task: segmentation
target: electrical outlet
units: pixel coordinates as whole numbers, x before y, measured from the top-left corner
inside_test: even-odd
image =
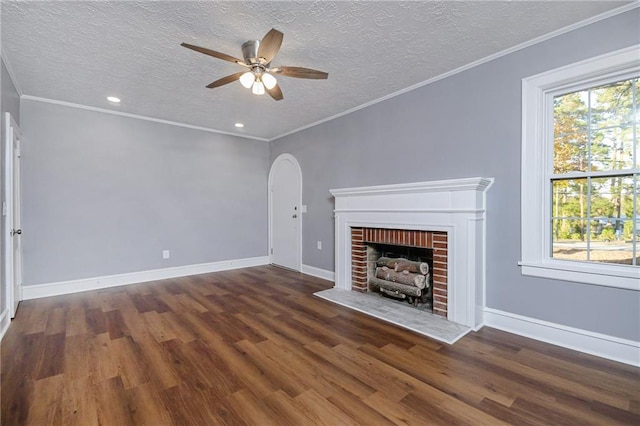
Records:
[[[169,259],[170,257],[170,251],[168,250],[163,250],[162,255],[164,260],[165,259]]]
[[[318,250],[322,250],[322,243],[321,241],[317,241],[317,248]]]

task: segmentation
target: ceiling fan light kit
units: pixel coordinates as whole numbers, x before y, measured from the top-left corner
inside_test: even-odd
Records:
[[[253,72],[249,71],[247,71],[240,76],[239,80],[242,85],[243,86],[248,89],[250,89],[254,83],[255,81],[255,76]]]
[[[266,92],[276,101],[283,99],[283,94],[273,74],[296,78],[315,79],[328,79],[328,73],[308,68],[283,66],[271,68],[271,62],[280,49],[284,34],[275,29],[271,29],[261,40],[251,40],[244,43],[241,48],[244,61],[229,55],[209,49],[181,42],[182,46],[198,52],[240,65],[249,69],[248,71],[232,74],[215,81],[205,87],[214,88],[239,80],[242,86],[248,89],[251,88],[253,94],[262,95]]]
[[[252,93],[256,95],[263,95],[265,92],[265,87],[261,81],[257,79],[256,80],[252,87]]]
[[[261,78],[262,82],[266,88],[266,89],[270,90],[274,88],[277,84],[277,81],[275,77],[268,73],[264,73]]]

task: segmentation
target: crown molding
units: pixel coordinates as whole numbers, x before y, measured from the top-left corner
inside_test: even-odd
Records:
[[[318,121],[309,124],[287,132],[275,137],[269,139],[269,142],[277,140],[284,137],[341,117],[376,104],[436,82],[507,55],[553,38],[569,32],[640,7],[640,0],[636,0],[631,3],[559,29],[493,54],[434,77],[395,92]]]
[[[123,112],[102,108],[51,99],[22,94],[21,99],[53,104],[74,108],[110,114],[147,121],[170,125],[180,127],[208,132],[213,133],[226,135],[265,142],[269,141],[268,139],[229,132],[198,126],[161,119],[145,116]]]
[[[5,66],[8,72],[10,78],[20,98],[23,96],[23,92],[19,84],[12,67],[9,62],[8,57],[4,48],[5,47],[0,47],[0,53],[1,59]]]
[[[376,104],[422,87],[507,55],[561,35],[569,32],[640,7],[640,0],[636,0],[624,6],[614,9],[559,29],[483,58],[395,92],[323,119],[270,138],[252,136],[182,123],[112,110],[33,96],[24,94],[14,73],[4,47],[1,48],[1,56],[11,79],[21,99],[33,100],[93,111],[111,114],[187,128],[265,142],[272,142],[284,137],[341,117]]]

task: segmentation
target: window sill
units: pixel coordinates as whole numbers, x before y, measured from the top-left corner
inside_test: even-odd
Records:
[[[575,282],[586,284],[597,285],[631,290],[640,291],[640,268],[622,265],[613,265],[604,264],[598,265],[575,262],[560,261],[559,260],[538,262],[522,261],[518,263],[521,268],[522,275]]]

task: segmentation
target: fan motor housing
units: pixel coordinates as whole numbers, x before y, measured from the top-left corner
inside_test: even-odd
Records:
[[[244,43],[241,48],[244,60],[249,65],[253,64],[258,62],[258,52],[260,44],[260,40],[251,40]]]

